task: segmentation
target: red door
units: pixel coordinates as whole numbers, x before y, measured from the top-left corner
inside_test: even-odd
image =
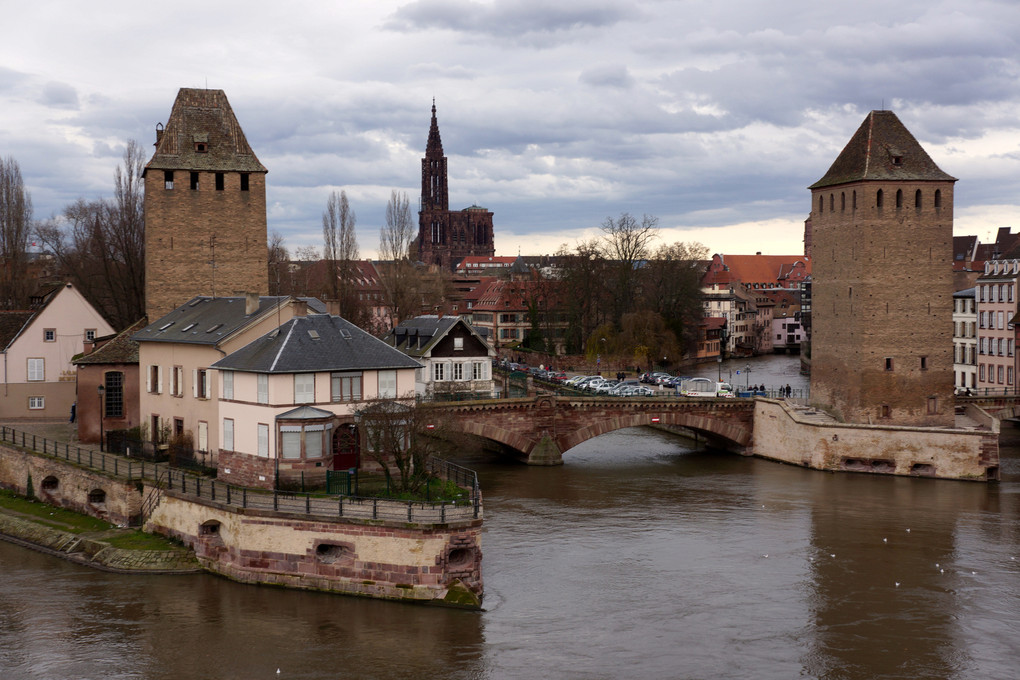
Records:
[[[335,429],[333,437],[333,470],[346,470],[360,467],[360,445],[358,429],[354,423],[340,425]]]

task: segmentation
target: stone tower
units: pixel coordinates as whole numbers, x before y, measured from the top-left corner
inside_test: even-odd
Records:
[[[181,88],[164,129],[156,129],[155,153],[144,170],[145,201],[146,307],[148,318],[153,321],[197,295],[226,296],[243,292],[268,293],[265,177],[267,170],[254,155],[223,91]]]
[[[890,111],[871,112],[821,180],[812,185],[811,235],[813,256],[811,368],[811,401],[831,408],[847,422],[923,426],[952,426],[954,422],[953,384],[952,289],[953,178],[938,167],[897,117]]]
[[[493,231],[493,213],[477,205],[455,212],[449,211],[447,160],[444,154],[437,121],[435,104],[433,100],[431,122],[425,156],[422,160],[422,185],[419,217],[418,258],[426,264],[437,264],[452,270],[462,258],[471,255],[494,256]]]

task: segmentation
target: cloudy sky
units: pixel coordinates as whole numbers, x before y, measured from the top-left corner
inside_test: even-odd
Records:
[[[357,214],[362,256],[374,255],[390,189],[407,191],[415,211],[433,96],[449,165],[451,209],[481,204],[494,212],[497,255],[540,254],[591,236],[607,215],[658,215],[664,241],[700,241],[717,253],[801,253],[803,222],[811,206],[807,186],[821,177],[870,109],[892,108],[943,170],[960,179],[956,188],[956,233],[986,237],[998,227],[1020,224],[1020,3],[976,0],[859,0],[851,4],[795,0],[450,0],[294,1],[56,2],[6,3],[0,54],[0,155],[17,159],[40,219],[56,214],[73,199],[111,196],[113,173],[129,138],[151,148],[157,123],[166,121],[179,87],[223,88],[257,156],[268,169],[269,230],[281,232],[289,248],[321,244],[321,215],[331,190],[345,189]]]

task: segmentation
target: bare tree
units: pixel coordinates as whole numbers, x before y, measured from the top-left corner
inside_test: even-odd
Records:
[[[359,428],[364,438],[364,451],[381,466],[387,479],[389,488],[404,492],[415,492],[422,488],[430,477],[429,464],[430,459],[444,452],[450,444],[452,433],[447,412],[410,400],[380,400],[370,404],[358,411]]]
[[[409,258],[411,246],[416,236],[411,214],[409,200],[406,192],[399,193],[392,189],[390,199],[387,204],[386,209],[385,223],[381,231],[379,257],[383,260],[391,260],[395,261]]]
[[[709,256],[708,248],[699,243],[678,242],[671,245],[662,245],[655,252],[642,272],[641,293],[643,307],[658,312],[664,320],[668,328],[672,330],[684,353],[688,353],[697,341],[698,325],[703,316],[700,288],[700,283],[703,272],[702,262]]]
[[[355,232],[356,216],[348,201],[345,191],[338,192],[333,191],[329,196],[326,210],[323,214],[324,258],[327,264],[329,292],[332,298],[338,302],[340,315],[357,324],[362,312],[356,294],[351,284],[353,277],[353,264],[360,256]]]
[[[320,259],[320,254],[318,249],[313,246],[300,246],[295,249],[295,259],[299,261],[304,261],[308,262],[317,261]]]
[[[291,288],[288,273],[289,252],[284,245],[284,238],[279,232],[274,230],[269,236],[267,259],[269,280],[271,289],[276,295],[280,295],[282,290],[287,289],[289,294]]]
[[[645,214],[640,223],[629,213],[622,213],[617,220],[607,217],[600,227],[603,234],[602,241],[604,256],[611,263],[614,270],[614,294],[611,315],[612,321],[619,327],[623,314],[630,310],[637,292],[638,276],[637,270],[648,257],[651,243],[658,235],[658,218]]]
[[[32,222],[32,204],[30,196],[25,188],[19,165],[12,157],[4,159],[0,158],[0,256],[3,266],[0,272],[0,306],[7,309],[24,307],[27,303],[29,294],[27,276],[27,244]]]
[[[145,315],[144,284],[144,250],[143,185],[140,177],[145,165],[141,148],[133,141],[129,141],[123,157],[123,165],[115,170],[114,199],[88,201],[81,199],[66,207],[61,218],[47,221],[35,228],[39,239],[53,255],[65,274],[71,279],[86,298],[118,329],[127,327]]]

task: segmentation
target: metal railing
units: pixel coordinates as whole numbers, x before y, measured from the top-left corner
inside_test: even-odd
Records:
[[[259,509],[321,517],[339,517],[425,524],[441,524],[474,520],[482,517],[481,492],[476,472],[439,459],[430,460],[429,471],[441,479],[449,480],[468,490],[468,497],[454,501],[428,502],[257,489],[228,484],[172,467],[166,463],[138,460],[59,442],[4,426],[0,426],[0,442],[60,459],[111,476],[124,479],[151,480],[161,489],[235,507]],[[150,514],[162,497],[161,493],[150,496],[147,510]]]

